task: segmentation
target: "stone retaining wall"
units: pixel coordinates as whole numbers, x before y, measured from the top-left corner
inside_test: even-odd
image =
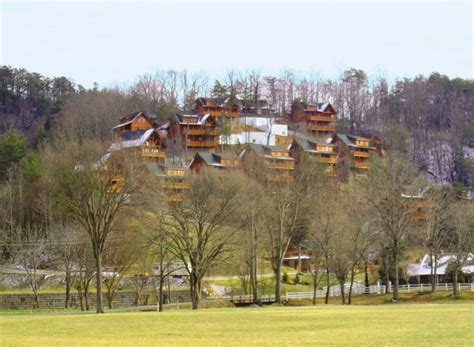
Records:
[[[0,309],[31,309],[35,308],[35,300],[33,294],[0,294]],[[60,309],[64,308],[65,300],[65,293],[43,293],[39,295],[40,309]],[[115,295],[113,304],[114,308],[124,307],[128,307],[132,306],[135,299],[135,293],[132,291],[118,291]],[[189,290],[176,290],[171,292],[171,302],[189,302],[190,300]],[[146,292],[141,294],[139,305],[156,304],[157,301],[154,292]],[[79,298],[77,292],[71,294],[70,307],[79,308],[80,306]],[[95,292],[91,292],[88,297],[89,305],[92,310],[95,306],[96,296]],[[104,306],[107,307],[107,297],[106,293],[103,293]]]

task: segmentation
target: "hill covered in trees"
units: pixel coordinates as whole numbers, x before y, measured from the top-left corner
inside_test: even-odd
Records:
[[[134,84],[127,88],[84,88],[66,77],[49,78],[37,73],[2,65],[0,69],[0,134],[12,128],[18,130],[27,136],[29,148],[35,148],[45,141],[53,141],[59,138],[72,141],[82,141],[88,139],[109,142],[112,138],[111,127],[116,124],[119,117],[140,110],[156,114],[162,123],[173,118],[177,111],[191,111],[195,99],[201,96],[211,96],[223,100],[239,100],[243,105],[250,104],[256,100],[265,100],[277,116],[286,117],[294,101],[315,102],[330,102],[337,111],[337,131],[358,134],[372,134],[380,136],[388,146],[406,151],[420,168],[431,173],[435,180],[464,186],[472,189],[472,170],[468,158],[474,146],[474,81],[458,78],[451,79],[438,73],[432,73],[429,77],[422,76],[400,79],[391,84],[382,77],[369,80],[365,71],[353,69],[344,72],[336,79],[325,79],[313,73],[304,74],[286,70],[275,76],[264,75],[259,72],[247,72],[229,71],[221,79],[213,81],[206,73],[191,73],[184,71],[159,71],[152,75],[141,75]]]

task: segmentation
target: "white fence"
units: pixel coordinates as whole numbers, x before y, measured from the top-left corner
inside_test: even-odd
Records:
[[[354,284],[352,291],[352,295],[365,294],[386,294],[385,285],[373,285],[368,287],[362,286],[358,284]],[[399,285],[399,292],[427,292],[431,291],[431,284],[408,284],[406,285]],[[287,292],[285,296],[286,300],[293,299],[312,299],[314,294],[313,290],[306,292]],[[436,291],[444,291],[448,292],[453,290],[453,283],[446,283],[436,285]],[[459,291],[470,291],[474,292],[474,283],[459,283],[458,285]],[[339,286],[330,287],[329,294],[330,297],[336,297],[341,295],[341,291]],[[323,288],[316,291],[316,298],[325,298],[327,289]],[[345,294],[348,295],[349,291],[349,285],[345,285]],[[389,290],[392,291],[392,285],[389,285]]]

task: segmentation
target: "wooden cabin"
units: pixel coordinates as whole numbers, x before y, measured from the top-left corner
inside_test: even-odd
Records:
[[[169,163],[156,164],[154,163],[147,163],[147,167],[158,179],[159,188],[163,191],[166,197],[169,202],[179,202],[184,200],[184,191],[189,188],[188,175],[188,168],[182,165]]]
[[[120,120],[120,124],[112,128],[114,131],[117,139],[123,139],[124,134],[132,132],[140,131],[144,131],[149,129],[153,129],[157,127],[156,123],[148,116],[143,112],[137,112],[121,118]]]
[[[194,157],[189,166],[191,171],[199,172],[203,166],[217,169],[221,170],[226,169],[234,169],[240,167],[240,158],[238,155],[231,153],[223,154],[225,153],[209,153],[197,152]]]
[[[295,169],[295,159],[291,157],[289,149],[277,146],[269,146],[254,144],[249,144],[244,153],[244,154],[253,153],[259,157],[264,163],[267,169],[266,177],[267,181],[276,182],[288,182],[293,181],[293,173]]]
[[[284,255],[283,262],[283,266],[292,268],[300,272],[306,272],[311,271],[311,261],[312,257],[311,250],[307,246],[303,244],[297,245],[290,244],[286,250]]]
[[[196,100],[195,103],[194,113],[201,115],[205,114],[209,114],[214,117],[222,117],[234,118],[239,117],[240,113],[240,106],[236,103],[230,103],[228,99],[223,102],[219,102],[217,99],[209,98],[205,98],[201,97]]]
[[[191,148],[215,148],[219,146],[220,131],[217,127],[216,118],[208,114],[201,115],[195,114],[191,115],[177,115],[176,119],[179,126],[179,130],[181,137],[182,145]]]
[[[165,141],[153,127],[144,131],[140,130],[124,132],[122,135],[122,141],[113,143],[109,149],[111,151],[121,150],[134,152],[135,154],[140,156],[148,161],[158,163],[164,163],[166,156],[166,145]]]
[[[138,112],[120,119],[121,123],[113,128],[118,141],[112,144],[109,150],[110,151],[122,150],[131,151],[150,162],[163,163],[166,157],[166,149],[165,138],[159,134],[156,124],[153,119],[142,112]]]
[[[362,137],[344,134],[336,134],[331,138],[331,143],[338,154],[339,158],[344,157],[349,159],[351,169],[357,174],[364,174],[369,167],[369,155],[376,149],[371,146],[370,139]]]
[[[327,135],[332,136],[335,132],[335,124],[336,118],[335,116],[336,112],[330,103],[323,103],[313,104],[298,102],[292,104],[290,116],[290,121],[293,123],[306,122],[306,130],[316,135]]]
[[[318,163],[328,164],[330,167],[334,166],[337,162],[337,152],[335,151],[334,144],[300,137],[296,137],[293,141],[290,148],[291,156],[295,158],[298,162],[299,161],[303,160],[303,156],[305,153],[307,157],[314,161]]]

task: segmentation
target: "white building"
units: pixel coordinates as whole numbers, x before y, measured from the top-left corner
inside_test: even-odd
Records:
[[[413,264],[409,264],[407,269],[407,273],[409,277],[418,277],[420,282],[428,283],[431,277],[431,273],[432,261],[430,261],[430,257],[427,253],[419,263]],[[447,274],[447,268],[450,262],[451,262],[455,259],[455,255],[451,254],[443,254],[437,261],[436,273],[439,281]],[[474,255],[470,254],[467,259],[462,269],[463,274],[471,274],[471,281],[474,280],[473,275],[474,277]]]
[[[220,143],[223,144],[234,145],[250,143],[271,146],[276,145],[276,136],[288,136],[288,126],[285,124],[276,124],[276,118],[272,117],[242,117],[236,120],[244,127],[248,129],[247,131],[243,131],[226,136],[220,136]]]

